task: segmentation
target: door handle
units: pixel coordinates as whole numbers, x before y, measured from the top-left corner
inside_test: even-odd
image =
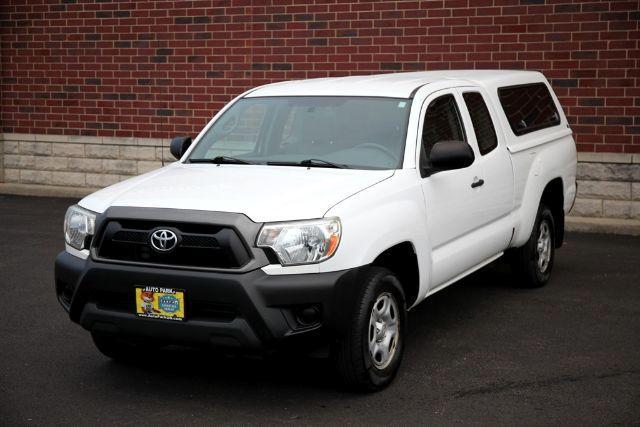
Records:
[[[484,180],[482,179],[477,179],[471,184],[471,188],[474,188],[482,186],[484,184]]]

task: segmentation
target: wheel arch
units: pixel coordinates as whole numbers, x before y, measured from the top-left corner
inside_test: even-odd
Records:
[[[560,247],[564,239],[564,194],[563,177],[556,175],[552,175],[544,180],[539,180],[531,179],[524,193],[523,203],[519,208],[517,216],[520,225],[516,227],[516,233],[512,242],[512,247],[518,247],[524,244],[529,238],[532,232],[540,203],[545,203],[552,210],[555,226],[554,235],[556,247]]]
[[[551,211],[554,221],[554,233],[555,247],[558,248],[562,246],[564,238],[564,223],[565,219],[564,208],[564,189],[562,177],[558,177],[551,180],[545,187],[541,196],[540,201],[541,204],[545,204]]]
[[[419,294],[420,282],[420,272],[416,250],[412,242],[408,241],[403,241],[392,246],[386,249],[377,256],[370,265],[372,265],[386,268],[394,273],[398,278],[404,291],[407,307],[412,307],[416,302]]]

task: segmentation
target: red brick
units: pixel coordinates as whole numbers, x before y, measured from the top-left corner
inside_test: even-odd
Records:
[[[113,3],[27,4],[19,0],[6,0],[0,6],[3,75],[0,84],[2,92],[1,119],[3,132],[152,137],[169,137],[176,133],[195,133],[226,102],[249,87],[280,80],[365,73],[462,68],[524,68],[540,70],[556,82],[556,89],[574,128],[580,151],[640,152],[640,138],[637,123],[627,124],[640,113],[640,92],[638,86],[640,59],[637,1],[572,2],[552,1],[538,5],[527,5],[515,0],[461,0],[349,2],[290,0],[274,4],[251,4],[246,0],[219,2],[213,0]]]

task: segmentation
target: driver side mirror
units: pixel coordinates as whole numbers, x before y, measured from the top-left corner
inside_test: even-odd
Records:
[[[173,138],[170,144],[170,151],[173,156],[177,159],[181,159],[184,154],[190,146],[192,142],[192,138],[188,136],[181,136]]]
[[[430,165],[422,165],[423,176],[429,176],[442,171],[460,169],[470,166],[473,162],[475,157],[472,149],[465,141],[442,141],[437,143],[433,146],[429,155],[429,159]]]

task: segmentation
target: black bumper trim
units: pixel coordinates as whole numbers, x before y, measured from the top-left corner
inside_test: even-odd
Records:
[[[154,337],[173,342],[196,343],[253,349],[265,348],[283,341],[310,334],[330,335],[341,330],[348,317],[353,299],[359,291],[358,276],[364,267],[327,273],[284,275],[268,275],[260,269],[238,274],[136,266],[97,262],[91,259],[81,259],[63,251],[57,256],[55,264],[56,289],[58,300],[69,313],[71,320],[91,331],[109,332],[117,334]],[[183,322],[140,318],[135,315],[133,289],[141,284],[185,289],[187,298],[186,309],[187,319]],[[222,321],[215,319],[190,316],[194,311],[193,301],[201,301],[233,307],[239,313],[236,317]],[[290,310],[312,304],[321,307],[322,317],[318,325],[311,327],[292,324]],[[118,294],[131,303],[130,309],[112,309],[100,304],[95,297],[104,293]]]
[[[238,318],[228,323],[217,323],[198,320],[192,320],[186,323],[160,321],[140,318],[132,314],[112,311],[105,311],[100,309],[93,303],[87,303],[82,312],[79,323],[87,330],[118,335],[161,338],[171,342],[178,342],[208,344],[227,347],[238,347],[250,349],[256,349],[261,347],[261,342],[249,325],[244,319]]]

